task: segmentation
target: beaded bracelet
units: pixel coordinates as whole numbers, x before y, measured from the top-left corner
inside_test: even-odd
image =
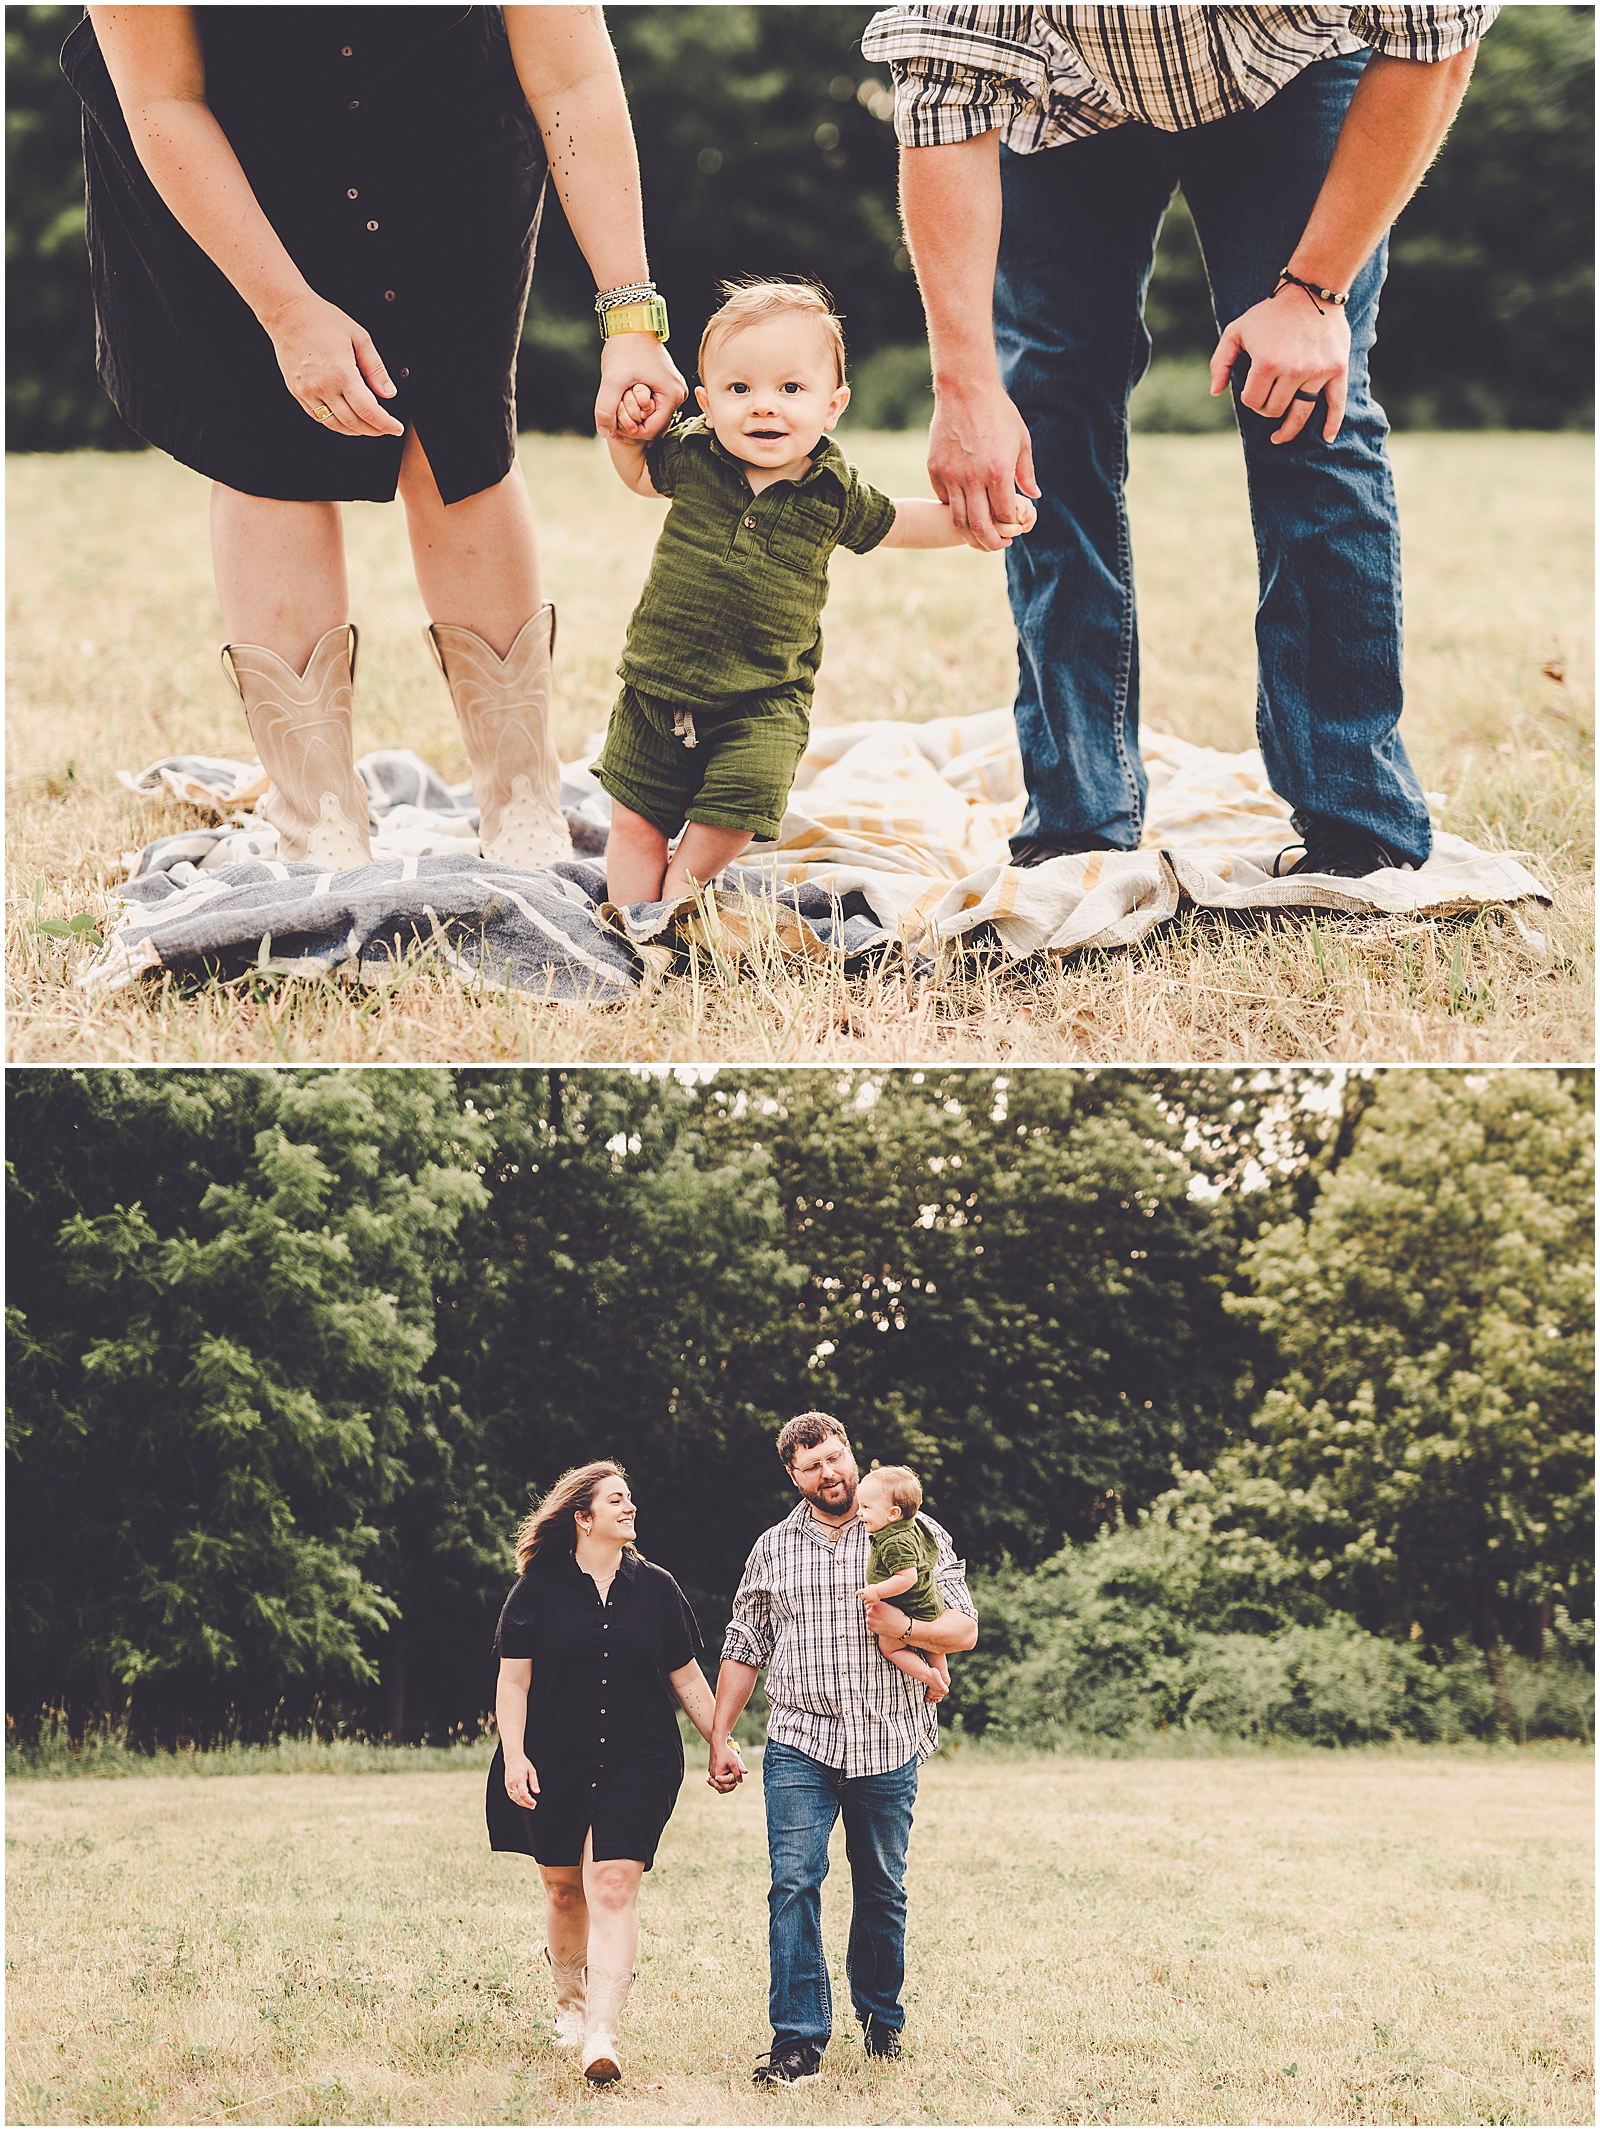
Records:
[[[607,310],[616,306],[647,300],[658,293],[653,280],[605,290],[597,294],[594,303],[596,314],[603,315]]]
[[[1343,307],[1348,303],[1349,292],[1337,292],[1305,280],[1286,269],[1282,269],[1272,295],[1276,296],[1286,286],[1293,286],[1306,292],[1321,315],[1324,301],[1336,307]]]

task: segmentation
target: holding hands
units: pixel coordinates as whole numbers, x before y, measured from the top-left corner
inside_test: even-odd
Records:
[[[748,1771],[736,1745],[730,1739],[719,1745],[714,1741],[710,1744],[707,1779],[709,1787],[724,1794],[734,1791],[743,1780]]]
[[[602,343],[601,382],[595,405],[596,433],[607,439],[646,443],[663,433],[676,409],[687,397],[688,386],[662,343],[651,334],[618,334]]]

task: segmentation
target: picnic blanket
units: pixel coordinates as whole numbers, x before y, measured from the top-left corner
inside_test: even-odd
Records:
[[[1021,763],[1009,710],[918,723],[871,721],[815,730],[776,841],[752,846],[699,910],[689,900],[616,908],[606,901],[603,858],[610,806],[584,760],[563,769],[562,799],[574,840],[574,858],[528,873],[483,858],[469,787],[448,785],[414,753],[385,750],[357,763],[371,805],[372,864],[340,873],[277,858],[277,833],[251,810],[266,788],[260,765],[209,757],[171,757],[121,779],[134,792],[205,808],[216,819],[127,853],[119,919],[82,984],[109,991],[153,972],[270,970],[386,981],[421,954],[435,956],[464,981],[597,1005],[626,997],[663,968],[689,934],[737,949],[752,927],[775,932],[784,952],[857,966],[894,950],[930,963],[943,952],[981,947],[1007,958],[1128,947],[1191,905],[1223,914],[1315,908],[1375,917],[1434,918],[1551,898],[1521,855],[1492,853],[1441,830],[1424,868],[1384,870],[1358,881],[1271,872],[1276,855],[1294,840],[1287,806],[1270,790],[1258,750],[1230,755],[1150,732],[1142,740],[1151,793],[1140,850],[1061,857],[1029,870],[1009,866],[1007,844],[1024,808]]]

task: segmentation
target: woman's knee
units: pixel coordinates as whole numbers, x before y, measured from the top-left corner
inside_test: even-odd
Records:
[[[586,1877],[586,1896],[590,1908],[612,1913],[624,1912],[632,1907],[637,1898],[639,1883],[639,1869],[631,1863],[608,1867],[605,1863],[591,1864]]]

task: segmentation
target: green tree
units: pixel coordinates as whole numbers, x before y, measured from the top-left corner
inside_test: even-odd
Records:
[[[1231,1254],[1228,1221],[1188,1188],[1200,1169],[1183,1150],[1188,1124],[1176,1099],[1163,1108],[1142,1075],[1059,1072],[1013,1075],[951,1070],[913,1074],[721,1074],[704,1099],[725,1112],[724,1131],[768,1157],[795,1250],[810,1262],[796,1323],[796,1399],[838,1412],[863,1455],[909,1460],[922,1472],[934,1513],[950,1520],[975,1560],[1038,1559],[1068,1534],[1090,1536],[1115,1500],[1146,1503],[1167,1484],[1174,1456],[1196,1463],[1225,1437],[1246,1340],[1223,1314],[1220,1299]]]
[[[1308,1220],[1275,1227],[1245,1259],[1252,1293],[1232,1304],[1271,1336],[1284,1372],[1256,1416],[1256,1448],[1246,1464],[1287,1491],[1283,1507],[1327,1576],[1329,1594],[1374,1627],[1405,1635],[1413,1622],[1436,1647],[1470,1632],[1496,1665],[1505,1633],[1541,1651],[1553,1607],[1592,1613],[1593,1197],[1592,1114],[1566,1081],[1547,1072],[1393,1073],[1383,1077],[1346,1160],[1324,1184]]]
[[[203,1707],[216,1719],[224,1693],[247,1720],[279,1698],[370,1686],[396,1601],[373,1572],[393,1549],[394,1504],[404,1502],[432,1335],[435,1261],[483,1190],[447,1075],[145,1074],[32,1075],[10,1085],[8,1492],[13,1684],[110,1711]],[[114,1197],[106,1182],[144,1166],[147,1190]]]

